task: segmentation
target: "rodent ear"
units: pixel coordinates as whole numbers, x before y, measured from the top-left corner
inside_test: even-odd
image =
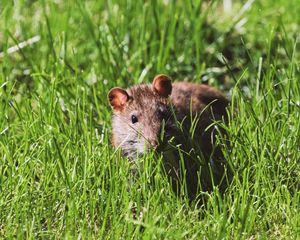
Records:
[[[108,98],[111,106],[112,106],[113,109],[118,111],[122,110],[125,104],[129,99],[130,98],[128,94],[125,90],[121,88],[115,87],[110,90],[108,94]]]
[[[172,85],[171,80],[168,76],[161,74],[155,77],[152,84],[154,91],[156,91],[159,95],[163,97],[167,97],[171,94],[172,90]]]

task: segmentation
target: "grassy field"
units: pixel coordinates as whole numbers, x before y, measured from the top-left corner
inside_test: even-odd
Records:
[[[223,1],[155,1],[103,1],[22,0],[18,1],[1,0],[0,9],[0,238],[43,238],[148,239],[296,239],[300,237],[300,43],[300,0],[278,0],[234,1],[233,5],[224,8]],[[207,196],[208,202],[201,208],[175,196],[160,168],[151,155],[140,158],[144,168],[135,181],[130,178],[130,165],[110,144],[110,127],[111,110],[107,101],[107,93],[112,86],[124,87],[139,83],[149,83],[158,72],[168,74],[175,80],[186,80],[211,84],[225,91],[232,102],[229,111],[230,121],[227,127],[230,138],[231,150],[224,153],[234,172],[233,180],[224,195],[220,195],[217,188]],[[35,43],[26,42],[22,49],[11,47],[34,37]],[[131,207],[136,207],[139,217],[133,218]]]

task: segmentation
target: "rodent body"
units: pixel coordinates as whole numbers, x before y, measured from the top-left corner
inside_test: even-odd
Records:
[[[180,162],[178,151],[174,146],[179,146],[185,152],[191,153],[185,157],[186,179],[188,185],[188,190],[190,198],[194,198],[199,188],[197,183],[201,163],[195,159],[200,152],[203,157],[207,159],[222,159],[222,154],[219,148],[215,146],[215,133],[213,129],[207,129],[212,122],[216,120],[226,119],[226,108],[229,102],[223,94],[215,88],[205,85],[186,82],[179,82],[171,83],[171,79],[164,75],[158,75],[154,80],[152,85],[144,84],[134,86],[126,90],[119,88],[113,88],[108,95],[110,103],[114,110],[112,122],[112,144],[117,147],[120,147],[124,155],[132,159],[138,154],[143,154],[148,150],[153,148],[157,151],[162,153],[164,157],[164,165],[169,176],[171,176],[175,183],[177,181]],[[207,190],[211,187],[211,184],[203,184],[202,189]]]

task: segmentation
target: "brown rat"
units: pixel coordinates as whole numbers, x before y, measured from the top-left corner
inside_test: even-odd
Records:
[[[209,126],[216,120],[227,120],[226,108],[229,102],[223,94],[218,90],[210,86],[187,82],[176,82],[172,83],[170,78],[165,75],[159,75],[154,78],[152,84],[143,84],[134,86],[126,90],[119,88],[112,88],[108,94],[109,102],[113,109],[112,130],[112,144],[116,147],[120,147],[124,155],[131,159],[135,157],[139,154],[144,154],[147,150],[152,149],[162,153],[164,157],[164,165],[167,172],[172,178],[175,186],[179,178],[180,160],[178,152],[178,148],[188,154],[184,156],[184,163],[186,171],[186,179],[189,197],[194,199],[199,189],[198,179],[200,168],[204,164],[216,169],[216,183],[218,184],[224,172],[224,163],[220,147],[215,145],[216,132],[214,128]],[[207,176],[201,186],[201,190],[210,190],[212,186],[211,177],[209,176],[209,167],[205,172],[201,172],[201,176],[206,174]],[[200,161],[199,155],[206,161]]]

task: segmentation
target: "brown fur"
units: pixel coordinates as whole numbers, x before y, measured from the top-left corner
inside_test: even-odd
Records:
[[[172,84],[169,78],[164,75],[159,75],[154,80],[152,85],[140,85],[134,86],[126,90],[129,100],[120,108],[114,108],[113,101],[118,102],[118,100],[109,98],[114,110],[112,125],[112,142],[114,146],[120,147],[125,155],[132,159],[138,154],[143,154],[148,149],[154,148],[164,154],[165,158],[164,164],[167,172],[175,182],[178,180],[179,163],[178,154],[175,150],[170,154],[165,154],[165,150],[169,140],[174,138],[174,144],[180,145],[183,150],[189,152],[191,148],[199,148],[194,150],[200,151],[203,156],[208,159],[213,159],[220,162],[222,158],[222,154],[220,149],[215,147],[215,134],[214,129],[204,130],[215,120],[227,119],[226,108],[229,102],[223,94],[215,88],[205,85],[186,82],[176,82]],[[197,183],[200,166],[199,162],[193,160],[198,153],[194,156],[189,156],[185,157],[185,165],[187,173],[186,179],[189,184],[188,188],[189,196],[194,198],[199,188]],[[195,129],[194,139],[188,136],[191,123],[194,117],[200,118]],[[185,130],[183,136],[177,127],[175,118],[182,123]],[[164,139],[160,140],[162,124],[163,120],[165,124],[164,129]],[[211,183],[205,183],[201,188],[207,190],[211,188]],[[139,121],[133,124],[131,118],[133,114]],[[109,95],[114,96],[116,93],[112,89]]]

